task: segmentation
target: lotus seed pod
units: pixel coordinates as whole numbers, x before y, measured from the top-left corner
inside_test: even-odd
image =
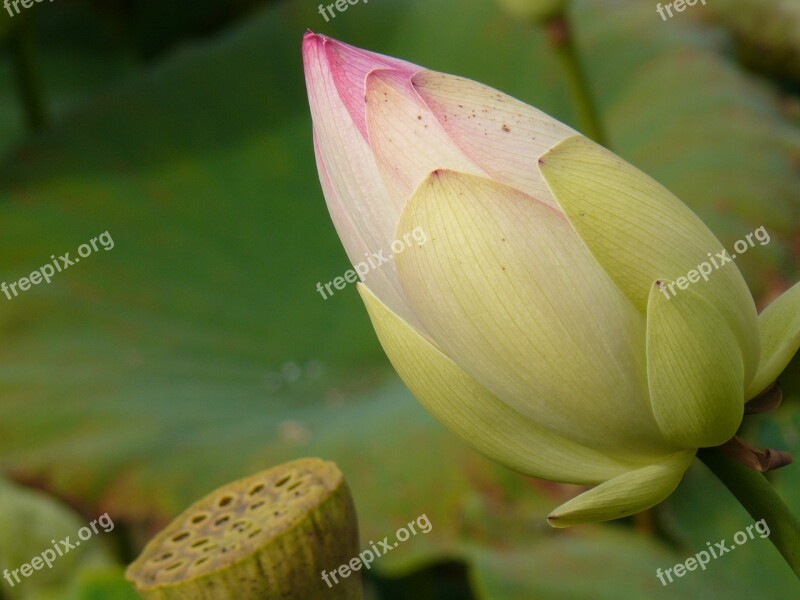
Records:
[[[317,600],[360,600],[362,596],[360,572],[353,572],[330,587],[321,579],[321,572],[333,570],[358,555],[358,533],[354,505],[344,478],[334,463],[303,458],[223,486],[190,507],[147,544],[139,558],[129,566],[126,576],[146,600]]]

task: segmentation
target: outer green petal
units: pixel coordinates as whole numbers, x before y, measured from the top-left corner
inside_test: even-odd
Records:
[[[724,250],[715,236],[695,214],[667,189],[611,152],[581,135],[563,141],[541,157],[539,168],[557,200],[575,229],[607,272],[640,310],[645,311],[652,282],[658,279],[676,280]],[[727,320],[738,341],[744,359],[746,381],[752,379],[758,364],[758,323],[753,299],[736,265],[730,261],[711,272],[707,282],[700,280],[691,288],[714,304]]]
[[[756,375],[748,388],[745,398],[749,400],[768,387],[781,373],[786,367],[800,346],[800,282],[795,285],[770,304],[759,316],[759,323],[761,331],[761,361]]]
[[[565,527],[583,523],[605,521],[625,517],[647,509],[661,502],[675,490],[694,456],[694,452],[681,452],[670,456],[660,463],[651,465],[626,473],[608,481],[576,497],[554,510],[548,517],[549,524],[554,527]]]
[[[657,282],[652,286],[647,313],[647,352],[649,385],[654,414],[664,436],[679,447],[688,448],[710,447],[722,444],[734,435],[743,417],[744,398],[743,391],[744,385],[742,361],[736,341],[725,320],[716,308],[691,289],[677,290],[674,296],[668,291],[666,282]]]
[[[362,283],[358,287],[384,350],[400,376],[412,392],[434,417],[484,455],[513,469],[542,478],[575,483],[598,483],[635,468],[633,464],[612,459],[548,431],[515,411],[485,389],[386,306]]]
[[[395,257],[398,274],[410,306],[437,347],[490,392],[522,414],[564,437],[609,455],[659,458],[678,449],[664,442],[650,408],[645,359],[645,321],[643,315],[626,299],[576,236],[565,216],[557,209],[491,179],[441,169],[429,175],[409,201],[397,226],[398,234],[421,227],[430,241],[406,249]]]

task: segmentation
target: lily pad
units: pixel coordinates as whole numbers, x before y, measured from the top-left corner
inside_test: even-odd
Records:
[[[35,483],[91,511],[100,507],[131,527],[139,543],[196,499],[224,483],[300,456],[319,456],[339,464],[357,500],[364,548],[425,516],[433,524],[375,561],[374,570],[396,577],[447,559],[466,561],[479,597],[501,600],[528,597],[533,589],[546,598],[610,597],[621,584],[628,598],[650,598],[655,591],[682,597],[677,590],[725,590],[725,598],[747,598],[748,588],[732,562],[719,566],[729,585],[711,575],[686,579],[688,588],[661,590],[653,568],[675,564],[683,555],[640,533],[615,525],[553,533],[543,521],[548,511],[577,490],[520,477],[484,460],[427,416],[391,374],[354,289],[341,290],[325,301],[315,288],[350,268],[326,212],[315,171],[299,51],[301,33],[309,26],[361,46],[488,82],[571,122],[564,80],[540,30],[514,22],[493,4],[479,0],[388,0],[355,5],[328,24],[309,3],[286,2],[260,13],[220,38],[177,51],[170,59],[79,106],[48,132],[25,143],[0,169],[0,277],[11,283],[68,251],[74,259],[80,246],[107,231],[114,248],[97,250],[44,283],[9,299],[0,294],[0,394],[0,467],[20,480]],[[777,254],[751,250],[767,276],[750,278],[765,289],[773,273],[785,275],[786,240],[792,231],[782,220],[796,210],[796,174],[791,171],[793,134],[781,117],[771,92],[728,65],[716,47],[694,41],[691,35],[645,35],[641,10],[622,11],[619,23],[587,3],[576,7],[577,30],[615,149],[662,180],[708,217],[720,236],[748,233],[766,200]],[[650,96],[651,66],[680,109],[663,122],[665,101]],[[717,110],[733,94],[738,119],[723,136]],[[726,71],[724,77],[701,82],[716,101],[696,92],[699,79],[711,63]],[[591,565],[598,579],[591,589],[568,575]],[[721,218],[707,193],[717,190],[730,201],[730,212]],[[708,120],[717,124],[680,144],[678,122],[688,131]],[[690,42],[692,71],[672,58]],[[655,62],[639,64],[629,49],[635,44]],[[692,154],[675,163],[668,154],[689,147]]]

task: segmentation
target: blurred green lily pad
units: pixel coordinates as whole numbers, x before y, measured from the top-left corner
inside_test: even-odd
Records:
[[[619,525],[554,532],[543,523],[548,511],[576,490],[519,477],[482,459],[429,418],[392,376],[353,288],[323,300],[314,288],[349,269],[326,211],[315,173],[299,50],[302,33],[308,25],[358,45],[485,81],[568,121],[573,121],[561,75],[540,31],[509,19],[490,1],[385,0],[351,7],[343,17],[326,24],[309,3],[289,2],[264,11],[222,37],[177,51],[170,59],[77,107],[54,128],[24,144],[0,169],[0,277],[10,283],[106,231],[114,248],[95,252],[52,279],[10,300],[0,295],[0,466],[21,481],[35,482],[90,509],[101,506],[133,528],[138,543],[191,502],[222,483],[302,455],[336,460],[350,483],[359,510],[365,547],[425,514],[434,526],[381,558],[373,568],[385,574],[400,575],[448,558],[466,561],[479,596],[496,600],[527,598],[531,589],[544,598],[612,597],[624,572],[636,572],[624,583],[626,598],[705,596],[709,590],[724,590],[726,598],[749,598],[738,563],[720,564],[717,572],[662,591],[653,569],[680,561],[682,554]],[[762,224],[775,233],[775,243],[749,252],[751,285],[762,292],[793,275],[787,262],[797,207],[797,173],[791,169],[797,133],[782,118],[772,92],[729,65],[715,46],[702,43],[678,22],[674,34],[652,34],[649,11],[631,6],[610,16],[597,2],[576,4],[577,31],[614,149],[657,177],[693,205],[728,243]],[[594,565],[591,590],[567,574]],[[781,559],[765,557],[778,574]],[[780,575],[774,589],[791,589]]]

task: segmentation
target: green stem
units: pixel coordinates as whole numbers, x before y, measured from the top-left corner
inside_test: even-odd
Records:
[[[720,448],[700,449],[697,455],[716,476],[729,490],[756,521],[764,519],[768,525],[770,533],[769,538],[795,573],[800,579],[800,521],[788,508],[763,475],[759,472],[741,465],[724,455]]]
[[[546,24],[549,39],[558,59],[565,77],[574,108],[576,110],[581,129],[584,134],[600,144],[606,145],[606,139],[595,103],[592,96],[584,70],[579,59],[574,37],[566,14],[562,12]]]
[[[18,91],[29,129],[36,132],[41,129],[47,124],[47,113],[42,84],[39,77],[37,65],[35,32],[32,19],[23,17],[25,20],[12,35],[11,44],[11,52]]]

